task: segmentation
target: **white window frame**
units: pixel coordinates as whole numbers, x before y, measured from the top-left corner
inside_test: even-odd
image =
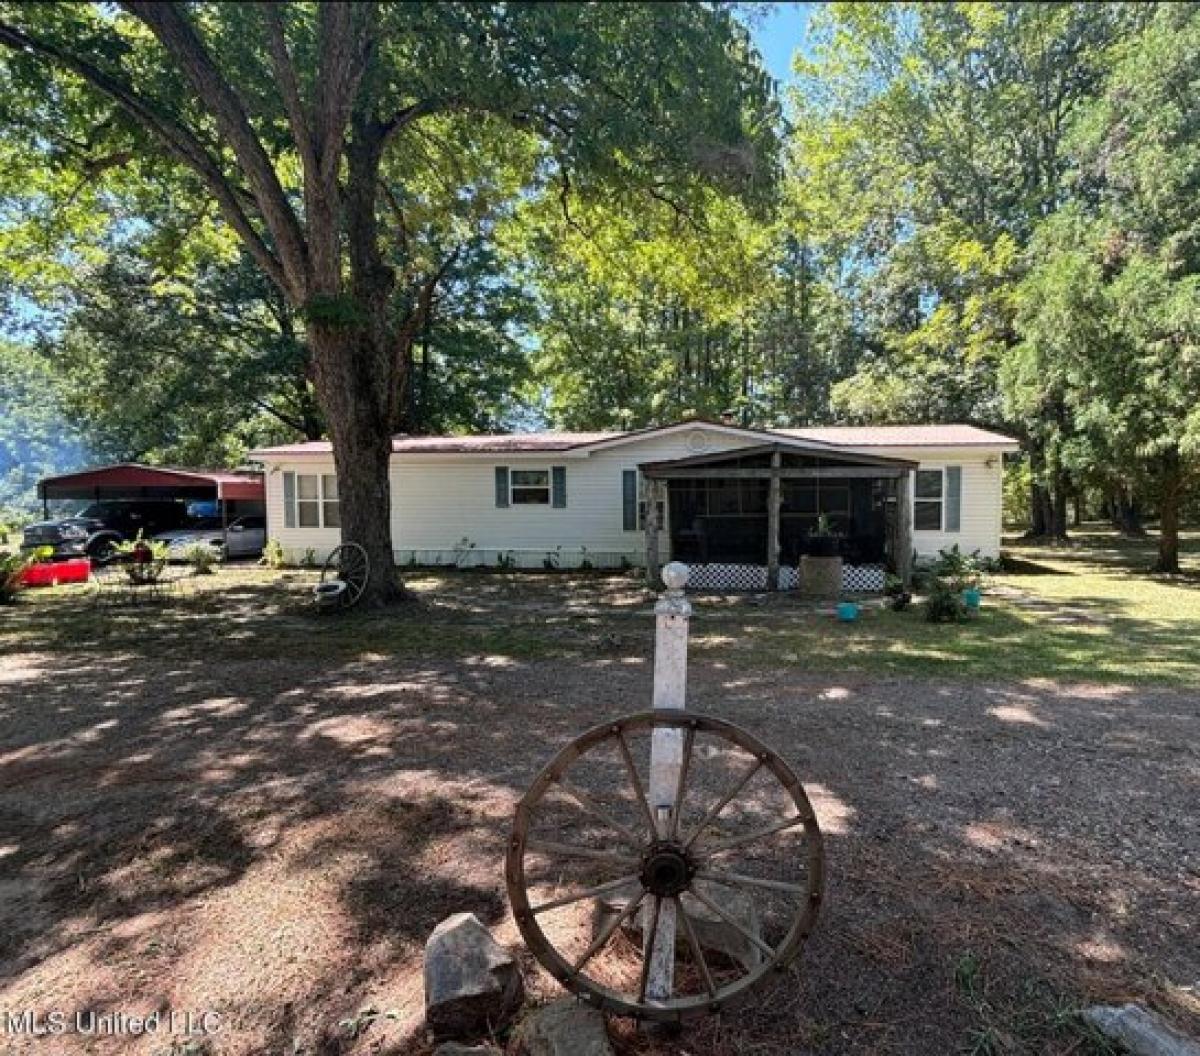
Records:
[[[947,492],[946,467],[942,466],[920,467],[914,471],[912,493],[912,523],[914,532],[935,532],[940,533],[945,532]],[[938,507],[938,526],[934,528],[921,528],[917,526],[916,517],[917,503],[936,503]],[[937,498],[919,497],[917,493],[917,482],[920,473],[938,473],[940,481],[939,494]]]
[[[551,467],[531,466],[518,466],[509,466],[509,507],[551,507],[553,503],[553,475]],[[539,485],[518,485],[515,481],[517,473],[544,473],[547,480],[544,488],[546,497],[544,502],[517,502],[515,497],[516,491],[539,491],[544,489]]]
[[[298,472],[294,473],[295,480],[294,507],[294,520],[297,529],[319,529],[340,527],[340,497],[337,490],[336,474],[320,472]],[[315,505],[317,509],[317,524],[301,524],[300,510],[302,505]],[[301,480],[305,478],[315,478],[317,485],[315,498],[301,498]],[[338,507],[337,523],[330,523],[326,516],[330,505]],[[332,495],[326,485],[329,480],[333,480]]]

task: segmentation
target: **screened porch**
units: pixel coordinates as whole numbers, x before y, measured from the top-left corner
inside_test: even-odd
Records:
[[[915,463],[869,455],[771,445],[762,447],[641,465],[647,490],[656,500],[648,503],[647,564],[653,576],[662,562],[675,559],[690,564],[703,581],[705,568],[731,567],[733,583],[762,581],[764,589],[788,588],[802,555],[840,556],[848,569],[867,568],[897,572],[906,577],[911,553],[911,515],[907,484]]]

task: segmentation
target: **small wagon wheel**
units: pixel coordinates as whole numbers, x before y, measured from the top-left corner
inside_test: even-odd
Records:
[[[725,721],[693,713],[661,710],[630,715],[595,727],[568,745],[543,769],[518,804],[506,860],[506,883],[516,922],[529,950],[561,984],[599,1008],[619,1015],[673,1022],[721,1010],[793,959],[815,923],[824,887],[822,834],[801,783],[786,761],[751,734]],[[674,748],[678,777],[668,802],[651,803],[645,778],[650,742],[665,735]],[[671,994],[647,996],[651,954],[675,962]],[[664,950],[668,937],[659,938],[660,921],[672,915],[677,923],[676,951]],[[593,908],[590,930],[583,917]],[[724,947],[711,937],[723,933]],[[675,960],[685,946],[690,956]]]
[[[357,603],[367,586],[369,575],[369,561],[365,549],[357,543],[343,543],[331,552],[323,566],[316,592],[318,602],[325,604],[336,604],[342,607],[350,607]]]

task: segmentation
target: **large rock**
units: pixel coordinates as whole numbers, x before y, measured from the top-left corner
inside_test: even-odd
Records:
[[[741,933],[688,893],[681,896],[682,907],[692,924],[698,940],[706,953],[716,953],[729,959],[746,971],[759,967],[763,960],[761,951]],[[704,881],[697,881],[703,888],[703,893],[752,934],[761,938],[761,927],[752,897],[743,891]],[[595,899],[593,925],[596,934],[615,916],[623,910],[630,896],[622,891],[614,895]],[[636,941],[641,941],[644,913],[639,912],[622,928]],[[691,957],[683,929],[677,928],[676,955],[679,959]]]
[[[472,913],[460,913],[447,918],[436,927],[426,942],[424,968],[426,1023],[436,1038],[469,1038],[493,1031],[509,1020],[521,1004],[524,992],[519,966],[514,958],[493,940],[488,931]]]
[[[1128,1004],[1120,1007],[1108,1006],[1096,1006],[1083,1011],[1082,1018],[1107,1036],[1119,1042],[1134,1056],[1200,1056],[1200,1043],[1180,1033],[1154,1013],[1134,1004]]]
[[[521,1056],[613,1056],[603,1013],[584,1005],[572,998],[564,998],[537,1009],[521,1022],[515,1033],[515,1052]]]

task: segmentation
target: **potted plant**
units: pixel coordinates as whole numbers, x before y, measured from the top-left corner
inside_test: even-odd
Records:
[[[836,616],[839,621],[848,623],[857,621],[861,610],[858,601],[852,599],[844,598],[836,605]]]
[[[817,597],[836,598],[840,596],[842,588],[843,561],[840,552],[841,537],[826,514],[821,514],[805,542],[805,553],[801,556],[799,572],[800,589],[803,594]]]
[[[963,604],[968,611],[977,612],[981,606],[982,596],[983,567],[977,551],[969,554],[963,553],[957,544],[950,548],[941,550],[935,566],[935,573],[947,581],[960,596]]]
[[[135,585],[144,585],[157,582],[166,564],[169,549],[165,543],[143,539],[141,531],[133,541],[123,542],[117,545],[116,552],[128,562],[125,571],[131,583]]]

